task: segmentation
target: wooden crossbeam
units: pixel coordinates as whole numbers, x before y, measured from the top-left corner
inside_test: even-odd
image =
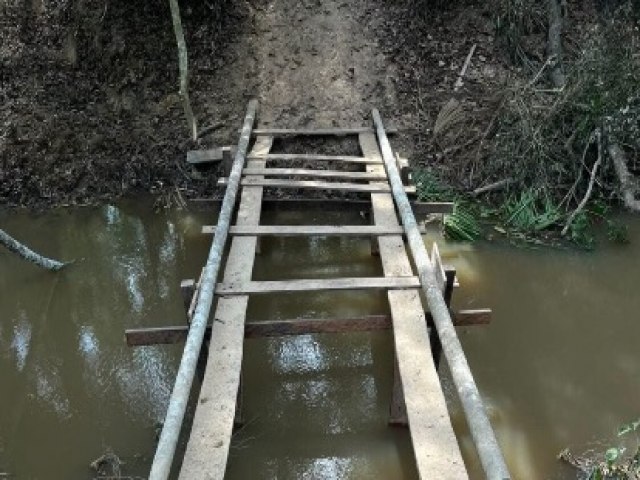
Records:
[[[249,160],[256,160],[271,161],[275,160],[294,161],[309,161],[313,162],[322,161],[331,161],[344,163],[361,164],[383,164],[379,159],[373,159],[357,156],[333,155],[307,154],[266,154],[262,155],[248,156]]]
[[[358,226],[360,225],[350,226],[335,225],[315,226],[267,225],[261,225],[259,226],[239,226],[231,227],[230,234],[238,236],[338,236],[367,237],[373,235],[398,235],[403,233],[402,227]],[[207,225],[202,227],[202,234],[213,234],[216,227]]]
[[[354,172],[330,170],[323,170],[296,168],[266,168],[262,169],[250,168],[245,168],[242,175],[249,176],[255,175],[270,176],[291,176],[315,178],[347,179],[350,180],[386,180],[386,174],[382,173]]]
[[[365,277],[343,278],[282,280],[272,281],[249,281],[245,283],[219,283],[216,287],[216,294],[222,296],[228,296],[258,294],[291,293],[309,291],[363,290],[398,289],[416,288],[420,287],[419,279],[414,276],[405,276],[403,277]]]
[[[364,226],[299,226],[277,225],[261,225],[256,227],[244,227],[236,226],[230,228],[229,234],[239,236],[348,236],[355,237],[364,236],[400,235],[404,233],[403,227],[385,227],[372,225]],[[203,225],[201,231],[202,234],[215,234],[216,225]],[[421,230],[425,235],[428,231],[423,227]]]
[[[327,333],[360,332],[380,330],[387,330],[391,328],[391,318],[387,315],[368,315],[368,316],[348,318],[306,319],[294,319],[267,321],[253,321],[245,323],[245,338],[255,338]],[[125,338],[128,346],[143,346],[163,344],[173,344],[185,341],[189,327],[185,325],[174,326],[130,329],[125,330]],[[452,313],[452,317],[456,326],[464,327],[490,324],[492,313],[490,309],[477,309],[475,310],[462,310]],[[432,326],[432,318],[427,311],[426,318],[428,325]],[[211,326],[209,326],[206,335],[210,336]]]
[[[387,183],[373,184],[367,184],[328,182],[309,180],[268,179],[250,177],[246,177],[241,180],[241,186],[253,186],[277,188],[298,189],[325,190],[366,193],[389,193],[391,188]],[[408,185],[405,189],[408,195],[416,193],[416,188]],[[227,185],[227,178],[219,178],[218,185]]]
[[[262,204],[263,211],[268,210],[281,210],[279,211],[292,210],[299,211],[304,208],[308,209],[312,208],[335,211],[359,211],[370,208],[371,203],[369,199],[348,199],[330,198],[326,199],[314,198],[285,198],[265,197]],[[452,214],[454,209],[454,203],[450,202],[426,202],[412,201],[411,203],[415,214],[418,216],[433,214]],[[189,201],[195,204],[213,204],[221,202],[217,199],[213,198],[197,198]]]
[[[372,133],[375,131],[370,127],[330,127],[328,128],[261,128],[252,130],[254,135],[266,135],[276,137],[305,136],[338,136],[353,135],[363,133]],[[386,127],[386,131],[388,134],[397,133],[397,128],[391,127]]]
[[[192,150],[187,152],[187,163],[194,165],[219,162],[223,160],[223,152],[225,148],[229,149],[232,156],[234,156],[236,151],[236,147],[234,146],[232,147],[219,147],[211,149],[199,150]]]

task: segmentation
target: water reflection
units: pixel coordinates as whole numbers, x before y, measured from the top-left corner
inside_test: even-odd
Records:
[[[179,324],[185,319],[178,285],[182,277],[192,275],[205,253],[207,245],[198,238],[186,241],[177,226],[181,219],[178,212],[153,213],[149,205],[124,204],[94,209],[52,212],[44,216],[25,214],[1,215],[2,226],[38,250],[57,258],[77,260],[71,267],[56,275],[48,274],[0,250],[0,317],[0,358],[0,448],[0,471],[7,471],[19,478],[50,479],[93,478],[87,464],[110,447],[126,461],[131,474],[146,474],[148,458],[153,452],[154,424],[163,419],[180,352],[180,347],[157,347],[132,350],[123,344],[123,330],[128,327]],[[33,451],[38,451],[38,462],[33,461]],[[185,261],[187,247],[191,260]],[[206,223],[204,214],[198,223]]]
[[[150,205],[125,204],[103,208],[53,212],[45,216],[12,213],[0,217],[2,226],[40,251],[59,258],[77,260],[73,267],[58,275],[45,274],[0,249],[0,469],[21,478],[73,479],[92,478],[85,465],[110,447],[126,461],[128,474],[145,476],[154,449],[154,422],[162,421],[182,347],[159,346],[132,350],[123,345],[122,332],[126,327],[180,324],[185,319],[178,281],[198,275],[211,238],[200,235],[200,225],[215,223],[211,216],[173,212],[151,213]],[[640,223],[632,229],[633,244],[625,249],[604,249],[594,254],[524,251],[480,244],[473,247],[441,246],[445,262],[455,264],[462,286],[455,294],[459,308],[493,307],[494,317],[491,326],[458,330],[515,480],[568,479],[575,476],[554,458],[563,447],[586,448],[596,439],[612,439],[619,425],[638,416],[638,350],[640,298],[635,291],[640,270]],[[243,366],[245,427],[234,435],[227,479],[284,478],[417,479],[407,429],[390,429],[386,423],[390,398],[393,349],[391,334],[383,332],[247,339]],[[356,238],[266,239],[252,275],[256,279],[381,275],[379,260],[370,255],[369,240]],[[251,298],[247,316],[252,320],[356,316],[388,312],[385,295],[353,292],[328,292],[317,295],[278,295]],[[474,478],[483,478],[445,365],[442,375],[455,429]],[[358,224],[359,215],[306,212],[302,214],[265,215],[265,223]]]

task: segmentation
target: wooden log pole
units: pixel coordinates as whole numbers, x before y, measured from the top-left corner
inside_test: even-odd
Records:
[[[171,395],[167,412],[149,476],[149,480],[166,480],[170,472],[189,396],[215,293],[216,283],[221,264],[239,188],[241,175],[250,141],[258,105],[256,100],[251,100],[248,106],[232,170],[218,219],[218,225],[202,275],[200,292],[173,389]]]
[[[68,264],[41,255],[37,253],[18,241],[1,229],[0,230],[0,244],[4,245],[9,250],[17,254],[24,259],[29,261],[45,269],[52,271],[58,271]]]
[[[389,141],[386,135],[381,117],[375,108],[372,113],[379,144],[397,208],[406,233],[410,250],[421,281],[421,287],[424,294],[442,345],[444,354],[450,368],[453,380],[459,397],[485,474],[488,480],[500,480],[511,479],[501,451],[485,410],[483,403],[455,329],[440,286],[437,284],[435,272],[430,260],[398,171]]]

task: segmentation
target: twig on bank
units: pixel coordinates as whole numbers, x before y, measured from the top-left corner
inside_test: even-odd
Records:
[[[457,92],[463,84],[463,79],[469,66],[470,62],[478,44],[473,44],[466,58],[462,68],[455,83],[454,88],[454,92]]]
[[[559,206],[563,206],[564,202],[570,200],[570,197],[574,195],[576,189],[580,182],[582,178],[582,169],[580,169],[577,177],[574,183],[571,188],[566,195],[559,204]],[[586,168],[585,159],[589,149],[595,138],[595,131],[590,134],[590,135],[588,140],[584,148],[580,163]]]
[[[501,180],[487,185],[482,187],[477,188],[471,192],[471,196],[477,196],[484,193],[497,190],[505,187],[512,182],[512,177],[508,177]]]
[[[591,196],[597,173],[597,171],[602,161],[602,156],[601,133],[599,129],[596,129],[595,135],[597,141],[598,157],[592,169],[590,179],[587,190],[582,200],[578,206],[569,217],[561,233],[562,236],[566,235],[575,217],[583,210]]]

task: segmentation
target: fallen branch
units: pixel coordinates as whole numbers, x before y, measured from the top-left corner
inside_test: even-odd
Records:
[[[460,87],[462,87],[463,83],[463,79],[469,66],[471,60],[477,46],[475,43],[471,48],[467,56],[462,68],[456,81],[454,87],[454,92],[458,91]]]
[[[177,0],[169,0],[173,25],[177,43],[179,60],[180,84],[179,93],[183,100],[183,106],[188,125],[191,131],[192,140],[196,141],[198,137],[197,125],[190,102],[188,90],[188,55],[181,21],[180,12]]]
[[[26,246],[22,244],[6,233],[4,230],[0,229],[0,244],[4,245],[9,250],[17,254],[23,258],[34,263],[43,268],[53,271],[58,271],[68,264],[61,262],[43,256],[35,252]]]
[[[608,148],[608,152],[613,162],[615,170],[619,180],[624,204],[628,208],[636,212],[640,212],[640,201],[635,198],[636,186],[632,176],[627,168],[625,155],[622,149],[615,143],[611,143]]]
[[[497,190],[503,188],[512,182],[512,177],[507,178],[503,179],[485,186],[477,188],[471,192],[471,196],[477,196],[484,193]]]
[[[578,206],[569,217],[561,233],[562,236],[566,235],[575,217],[583,210],[591,196],[596,177],[597,171],[602,161],[601,131],[598,128],[595,133],[597,141],[598,157],[593,166],[587,190],[582,200]]]

